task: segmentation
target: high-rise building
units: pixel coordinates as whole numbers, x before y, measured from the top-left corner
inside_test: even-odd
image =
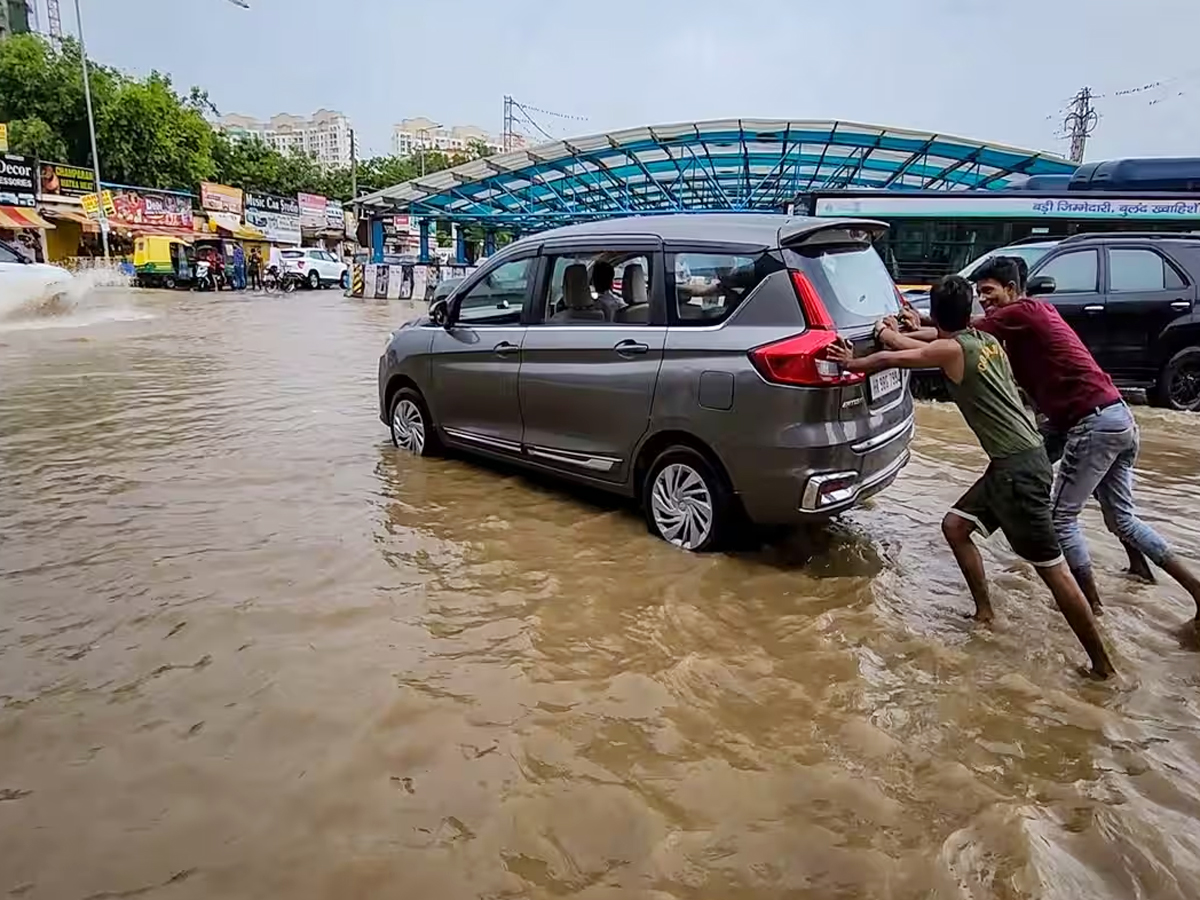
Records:
[[[493,153],[504,152],[503,139],[476,126],[466,125],[448,127],[423,117],[404,119],[393,127],[392,152],[403,157],[424,150],[438,150],[449,154],[468,151],[473,144],[482,143]],[[518,136],[512,149],[518,149],[525,146],[525,140]]]
[[[0,39],[13,34],[26,33],[30,31],[30,9],[26,0],[0,0]]]
[[[273,116],[265,122],[250,117],[234,114],[223,116],[216,125],[220,130],[234,137],[258,137],[281,153],[298,152],[311,156],[324,167],[349,166],[351,162],[351,125],[349,119],[340,112],[321,109],[308,118],[283,113]]]

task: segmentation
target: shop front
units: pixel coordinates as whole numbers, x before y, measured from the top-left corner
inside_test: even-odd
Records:
[[[0,157],[0,239],[18,248],[27,257],[43,262],[47,259],[46,232],[54,230],[54,225],[46,221],[39,213],[37,207],[37,197],[38,191],[35,161],[18,155],[3,153]]]
[[[97,217],[86,212],[83,198],[87,197],[92,206],[96,206],[94,173],[89,169],[63,163],[39,162],[39,208],[43,216],[56,227],[46,234],[47,261],[74,268],[79,258],[85,255],[85,247],[98,246],[100,231]]]

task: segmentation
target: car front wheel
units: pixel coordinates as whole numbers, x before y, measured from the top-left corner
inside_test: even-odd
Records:
[[[1163,368],[1155,393],[1157,405],[1180,411],[1200,411],[1200,347],[1187,347],[1174,355]]]
[[[685,446],[673,446],[659,455],[647,473],[642,495],[648,526],[651,532],[677,547],[694,552],[717,550],[725,540],[734,516],[734,505],[730,490],[711,462],[700,452]]]
[[[397,392],[392,401],[389,421],[393,443],[398,448],[416,456],[433,456],[440,450],[440,443],[423,398],[419,392],[411,388],[403,388]]]

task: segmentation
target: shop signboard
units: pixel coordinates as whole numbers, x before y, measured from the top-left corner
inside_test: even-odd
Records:
[[[48,196],[82,197],[95,192],[95,177],[92,169],[61,163],[40,162],[39,167],[39,180],[41,195]]]
[[[341,202],[333,199],[328,199],[326,203],[324,229],[342,234],[345,234],[345,217],[343,207]]]
[[[327,200],[324,196],[304,193],[298,193],[297,198],[300,211],[300,221],[303,228],[321,230],[326,227],[326,216]]]
[[[181,229],[189,232],[193,230],[193,214],[190,196],[164,193],[146,189],[122,189],[113,192],[114,214],[110,216],[116,226],[134,227],[144,225]]]
[[[298,246],[301,242],[301,228],[300,209],[297,198],[253,193],[245,194],[245,218],[247,225],[263,233],[268,241],[272,243]]]
[[[21,156],[0,152],[0,206],[35,208],[37,203],[36,165],[34,161]]]
[[[8,139],[8,127],[7,123],[0,123],[0,153],[7,153],[9,148]]]
[[[243,210],[243,191],[239,188],[226,185],[208,182],[201,182],[200,186],[201,194],[201,206],[204,210],[232,214],[240,216]]]
[[[106,219],[113,219],[116,214],[112,191],[108,190],[102,190],[99,202],[95,193],[83,195],[80,199],[85,214],[92,219],[100,219],[99,209],[102,202]]]

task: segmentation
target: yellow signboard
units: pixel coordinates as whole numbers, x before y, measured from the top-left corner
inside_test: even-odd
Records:
[[[8,127],[7,123],[0,123],[0,153],[8,152],[9,148],[8,139]]]
[[[95,193],[81,196],[80,200],[86,215],[91,218],[100,219],[97,197]],[[111,190],[103,190],[101,194],[105,217],[110,219],[116,215],[116,211]]]

